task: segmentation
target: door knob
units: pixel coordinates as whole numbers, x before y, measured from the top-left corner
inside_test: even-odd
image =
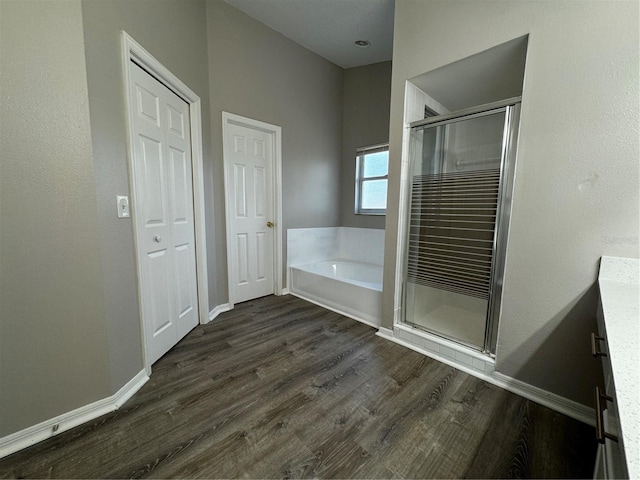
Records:
[[[161,237],[157,235],[155,236],[154,236],[153,240],[158,243],[161,242]]]
[[[274,224],[272,223],[274,222],[268,221],[266,225],[267,225],[268,228],[273,228]]]

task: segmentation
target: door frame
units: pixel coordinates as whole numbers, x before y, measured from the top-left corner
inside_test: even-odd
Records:
[[[205,199],[202,138],[201,101],[197,95],[128,34],[123,29],[121,33],[122,47],[122,57],[127,128],[127,158],[132,207],[132,217],[135,251],[138,298],[143,350],[143,362],[147,375],[151,375],[151,367],[147,337],[146,316],[143,290],[141,283],[142,276],[140,256],[141,248],[141,237],[138,231],[136,219],[136,200],[138,191],[135,181],[133,120],[134,110],[130,104],[132,88],[131,73],[131,62],[134,61],[154,77],[183,99],[189,106],[189,114],[191,126],[191,150],[196,266],[196,276],[199,324],[203,324],[209,322],[209,309],[205,216]]]
[[[230,147],[227,143],[228,125],[233,124],[267,133],[272,136],[272,157],[273,161],[272,180],[273,201],[272,205],[274,229],[273,255],[274,289],[274,295],[283,295],[282,269],[283,247],[282,224],[282,191],[281,187],[282,163],[281,127],[264,122],[223,111],[222,116],[223,160],[225,200],[225,220],[227,251],[227,272],[229,307],[233,308],[231,292],[232,286],[232,259],[230,246],[231,242],[229,225],[231,206],[229,195],[230,180],[228,173],[228,168],[229,159],[226,153]]]

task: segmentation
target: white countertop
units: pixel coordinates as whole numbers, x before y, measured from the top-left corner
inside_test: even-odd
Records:
[[[640,260],[602,256],[598,281],[599,286],[610,358],[622,437],[630,479],[640,479]]]

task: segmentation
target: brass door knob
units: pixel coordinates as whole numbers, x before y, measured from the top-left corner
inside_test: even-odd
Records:
[[[274,222],[268,221],[266,225],[267,225],[268,228],[273,228],[274,224],[272,223]]]

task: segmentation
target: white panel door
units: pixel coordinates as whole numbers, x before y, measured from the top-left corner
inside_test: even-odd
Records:
[[[155,362],[193,328],[198,324],[197,291],[195,260],[193,193],[189,113],[189,105],[133,62],[131,66],[132,86],[130,103],[133,111],[133,135],[134,207],[141,277],[140,288],[147,346],[150,363]]]
[[[227,189],[229,241],[230,275],[230,294],[232,303],[238,303],[274,293],[274,248],[273,211],[273,134],[268,132],[228,122],[225,131],[225,157]]]

